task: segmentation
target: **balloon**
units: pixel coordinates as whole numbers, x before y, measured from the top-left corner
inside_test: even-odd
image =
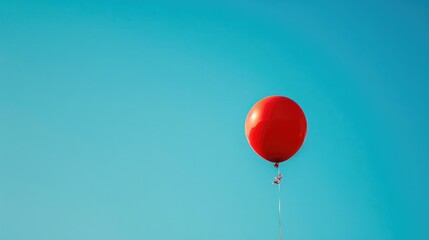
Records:
[[[263,99],[258,102],[252,107],[247,116],[245,126],[245,131],[248,142],[255,152],[263,158],[271,162],[279,163],[287,160],[293,156],[301,147],[306,136],[307,128],[307,123],[304,113],[298,104],[289,98],[281,96],[271,96]]]

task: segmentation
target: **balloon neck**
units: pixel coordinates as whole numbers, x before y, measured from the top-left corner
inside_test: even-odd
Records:
[[[277,168],[279,167],[279,163],[278,162],[274,164],[274,167]]]

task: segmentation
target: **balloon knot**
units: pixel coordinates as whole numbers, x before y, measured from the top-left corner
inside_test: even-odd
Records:
[[[276,168],[280,167],[279,166],[279,163],[275,163],[274,166]]]

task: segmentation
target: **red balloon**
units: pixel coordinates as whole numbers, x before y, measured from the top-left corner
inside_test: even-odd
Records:
[[[307,132],[307,123],[304,113],[298,104],[289,98],[281,96],[271,96],[263,99],[256,103],[249,112],[246,119],[245,128],[246,137],[253,150],[263,158],[271,162],[283,162],[290,158],[299,150],[303,143]]]

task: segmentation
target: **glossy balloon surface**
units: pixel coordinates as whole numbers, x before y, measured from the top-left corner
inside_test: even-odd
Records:
[[[307,128],[307,123],[304,113],[298,104],[289,98],[281,96],[271,96],[263,99],[258,102],[252,107],[247,116],[245,126],[245,131],[247,139],[253,150],[263,158],[272,162],[282,162],[287,160],[293,156],[299,149],[302,145],[306,136]]]

